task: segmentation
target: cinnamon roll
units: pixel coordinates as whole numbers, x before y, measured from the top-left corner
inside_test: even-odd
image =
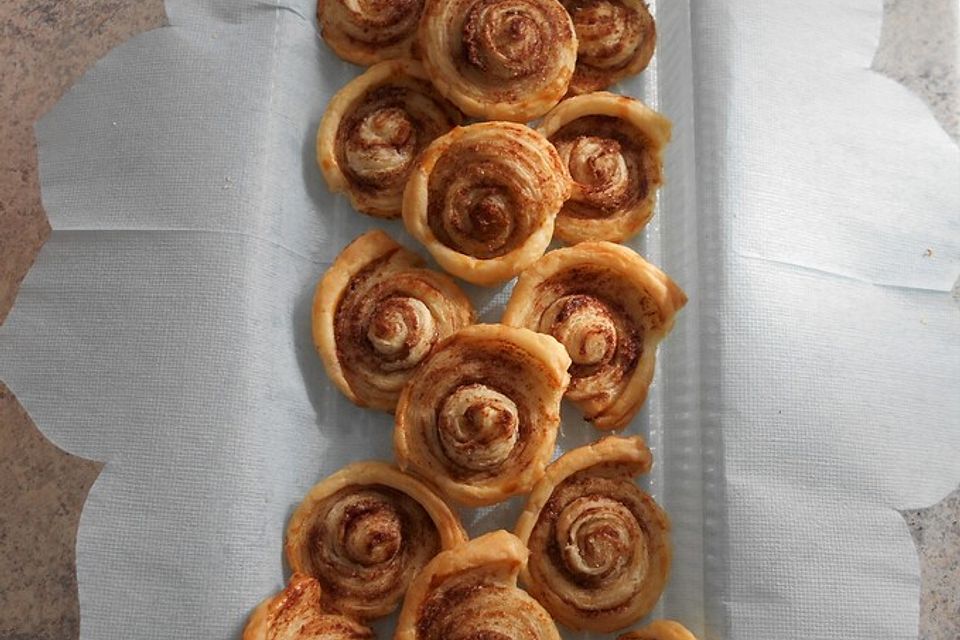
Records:
[[[617,640],[697,640],[695,636],[679,622],[668,620],[655,620],[640,630],[621,634]]]
[[[387,615],[397,606],[415,575],[441,550],[449,549],[465,541],[466,537],[458,518],[436,494],[422,482],[384,463],[362,462],[349,465],[314,486],[296,510],[288,526],[285,549],[287,559],[293,571],[309,575],[318,581],[322,589],[322,602],[325,608],[365,620]]]
[[[374,634],[368,627],[349,617],[325,612],[323,608],[320,584],[309,576],[295,573],[286,588],[278,594],[263,601],[252,614],[243,632],[243,640],[373,640]]]
[[[418,40],[425,68],[440,92],[467,114],[478,118],[525,122],[541,116],[560,101],[566,92],[576,64],[577,42],[573,23],[563,6],[556,0],[426,0],[418,33]]]
[[[576,67],[570,86],[570,93],[579,94],[606,88],[625,78],[643,71],[648,65],[654,53],[656,42],[656,31],[654,19],[644,0],[560,0],[571,15],[578,39],[578,55]]]
[[[317,15],[321,28],[322,37],[340,58],[359,65],[370,65],[379,61],[412,56],[418,24],[425,0],[318,0]]]
[[[492,504],[529,490],[542,474],[553,452],[560,419],[560,401],[569,380],[567,369],[571,361],[561,345],[551,337],[503,325],[474,325],[461,330],[442,343],[412,378],[401,394],[396,413],[394,438],[395,452],[400,467],[431,479],[445,495],[462,504],[474,506]]]
[[[438,342],[458,329],[474,322],[474,312],[469,299],[447,276],[425,268],[421,258],[398,244],[381,231],[371,231],[359,237],[344,249],[319,283],[314,298],[312,313],[313,339],[330,378],[346,396],[356,404],[392,412],[404,384]]]
[[[572,629],[608,632],[622,628],[640,619],[652,610],[664,589],[671,562],[670,525],[666,515],[651,497],[634,484],[633,477],[649,471],[653,459],[642,438],[608,437],[596,443],[570,451],[549,466],[543,479],[536,484],[517,523],[517,535],[530,549],[530,560],[521,573],[521,581],[530,592],[556,619]]]
[[[404,194],[403,217],[407,230],[426,246],[436,260],[446,271],[475,284],[488,285],[510,279],[541,256],[550,242],[557,213],[570,193],[570,180],[555,148],[540,134],[524,125],[502,122],[486,122],[458,128],[434,141],[424,152],[411,175]]]
[[[556,626],[542,606],[516,586],[517,575],[527,558],[527,552],[520,540],[503,530],[486,534],[452,550],[443,552],[431,561],[414,581],[405,599],[393,640],[561,640]]]
[[[585,418],[601,429],[622,428],[634,417],[644,403],[654,372],[657,347],[673,327],[675,315],[686,303],[686,295],[669,277],[628,248],[608,242],[584,243],[550,252],[520,276],[506,307],[502,323],[532,329],[553,336],[564,345],[572,360],[571,381],[565,396],[585,413]]]
[[[653,213],[657,190],[663,181],[663,154],[671,135],[671,122],[638,100],[605,92],[599,92],[567,99],[545,117],[539,129],[556,147],[573,180],[573,192],[557,218],[556,235],[569,244],[592,240],[623,241],[633,236],[646,225]]]
[[[317,162],[329,187],[333,192],[346,192],[357,211],[381,218],[396,218],[400,216],[403,189],[419,153],[437,137],[447,132],[462,121],[461,113],[437,92],[426,77],[420,64],[410,60],[392,60],[377,64],[350,82],[333,97],[326,110],[317,134]]]

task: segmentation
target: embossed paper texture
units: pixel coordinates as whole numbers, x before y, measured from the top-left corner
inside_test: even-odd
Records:
[[[672,581],[658,613],[678,618],[708,639],[916,637],[919,577],[914,547],[897,509],[934,503],[960,480],[960,309],[949,293],[960,272],[960,154],[920,101],[899,85],[869,70],[880,29],[881,3],[867,0],[791,1],[657,2],[660,47],[651,69],[618,89],[645,99],[675,120],[664,189],[655,222],[634,246],[671,274],[692,297],[662,351],[655,385],[646,409],[627,430],[648,436],[657,461],[647,485],[673,516],[676,557]],[[283,585],[282,535],[289,514],[312,483],[352,460],[391,457],[391,417],[353,407],[327,380],[310,340],[309,309],[315,282],[339,250],[358,233],[380,226],[417,250],[400,225],[363,217],[328,192],[314,163],[314,134],[326,102],[358,69],[337,59],[317,37],[311,1],[169,1],[170,26],[135,38],[104,58],[38,126],[43,198],[54,229],[0,334],[0,373],[47,436],[72,453],[106,462],[82,514],[77,551],[82,638],[237,637],[252,606]],[[513,525],[519,503],[463,514],[472,533]],[[567,449],[601,435],[567,410],[560,446]],[[497,319],[505,293],[468,287],[487,321]],[[377,628],[389,638],[390,620]]]

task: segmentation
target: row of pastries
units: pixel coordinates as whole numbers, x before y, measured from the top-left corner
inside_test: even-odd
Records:
[[[339,57],[368,68],[331,98],[316,135],[317,162],[330,191],[343,194],[358,212],[378,219],[399,218],[441,269],[378,229],[365,233],[346,246],[318,282],[312,309],[313,339],[330,380],[353,404],[393,414],[394,463],[371,461],[349,464],[312,487],[288,523],[284,554],[293,574],[285,589],[257,606],[244,631],[245,640],[374,638],[370,623],[399,609],[396,640],[559,639],[558,623],[573,630],[622,631],[651,613],[666,586],[672,558],[669,517],[635,481],[650,471],[654,459],[642,437],[612,435],[554,458],[564,398],[599,430],[624,429],[641,409],[654,375],[657,347],[670,331],[687,295],[664,272],[621,243],[640,233],[653,214],[671,128],[669,120],[637,100],[603,90],[645,68],[655,52],[655,21],[643,0],[319,0],[317,14],[323,38]],[[455,508],[495,505],[516,495],[527,501],[512,531],[498,530],[469,540]],[[477,324],[477,312],[455,277],[485,287],[517,279],[498,324]],[[696,640],[676,621],[656,620],[618,640]],[[554,239],[568,246],[548,252]]]

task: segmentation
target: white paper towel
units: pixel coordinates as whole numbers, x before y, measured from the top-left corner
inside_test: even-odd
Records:
[[[868,70],[879,31],[880,0],[674,1],[656,5],[660,44],[653,68],[621,88],[663,110],[676,124],[659,212],[637,248],[672,274],[692,298],[663,349],[651,401],[629,430],[649,436],[658,464],[647,484],[673,517],[677,562],[660,610],[712,639],[916,637],[918,570],[911,540],[896,509],[933,503],[960,480],[960,311],[948,292],[960,271],[960,155],[920,102],[898,85]],[[44,202],[54,230],[0,335],[0,373],[47,436],[70,452],[107,462],[83,510],[77,548],[82,638],[236,637],[252,605],[283,584],[281,544],[287,517],[311,484],[352,459],[390,458],[390,417],[352,407],[328,382],[310,341],[309,308],[315,281],[343,245],[363,231],[380,225],[416,249],[399,225],[362,217],[326,190],[313,159],[313,137],[327,99],[359,70],[335,58],[315,34],[312,0],[167,1],[171,26],[135,38],[103,59],[38,126]],[[477,513],[463,512],[473,533],[514,523],[519,501]],[[574,446],[599,436],[568,410],[560,447]],[[470,288],[487,319],[497,319],[505,293]]]

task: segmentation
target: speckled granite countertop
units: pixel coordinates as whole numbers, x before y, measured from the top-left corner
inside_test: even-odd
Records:
[[[65,90],[91,65],[113,47],[134,34],[164,24],[162,0],[6,0],[0,4],[0,101],[7,117],[0,121],[0,323],[12,304],[18,286],[49,231],[40,203],[32,123],[58,100]],[[79,621],[74,564],[75,535],[83,501],[99,470],[100,465],[64,454],[42,437],[11,393],[0,382],[0,640],[77,638]],[[957,77],[960,54],[960,9],[956,0],[885,0],[886,18],[873,68],[909,86],[925,99],[946,131],[960,142],[960,88]],[[925,640],[960,640],[960,488],[940,504],[903,513],[920,551],[922,589],[920,637]]]

